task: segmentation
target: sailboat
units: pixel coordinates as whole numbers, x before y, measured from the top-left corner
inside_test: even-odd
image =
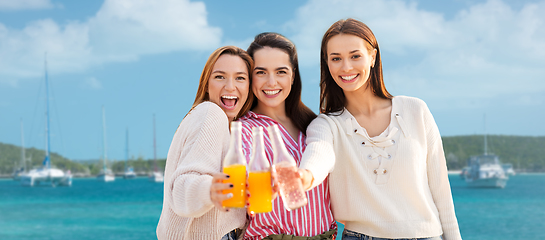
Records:
[[[21,176],[21,175],[26,174],[26,164],[25,149],[24,145],[23,122],[21,118],[21,158],[20,162],[18,166],[15,170],[12,176],[15,181],[19,181]]]
[[[508,177],[503,168],[497,155],[488,154],[487,147],[487,137],[485,129],[484,140],[484,154],[476,156],[471,156],[468,161],[468,165],[465,169],[464,167],[463,176],[465,179],[467,186],[471,187],[488,188],[505,188],[508,178]]]
[[[127,128],[126,135],[126,147],[125,166],[125,170],[123,175],[124,179],[132,179],[136,178],[136,175],[132,167],[128,165],[129,147],[128,148],[129,135],[128,130]]]
[[[163,173],[159,172],[157,167],[156,148],[156,138],[155,119],[155,113],[153,116],[153,136],[154,154],[154,170],[149,176],[149,181],[156,182],[163,182],[164,180],[164,178]]]
[[[26,173],[20,175],[20,183],[25,186],[30,186],[30,187],[38,185],[53,186],[72,186],[72,176],[70,171],[66,172],[56,168],[51,168],[50,149],[50,128],[49,105],[49,87],[47,67],[47,60],[45,60],[45,80],[46,102],[46,119],[45,130],[46,134],[45,141],[46,149],[46,154],[41,167],[37,169],[33,169]]]
[[[103,105],[102,107],[103,127],[103,156],[102,158],[103,168],[97,176],[97,180],[107,182],[113,181],[115,180],[115,176],[111,170],[107,168],[107,159],[106,140],[106,136],[105,115],[105,110]]]

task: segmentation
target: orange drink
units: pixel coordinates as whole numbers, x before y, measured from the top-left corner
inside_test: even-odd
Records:
[[[233,197],[222,202],[222,206],[226,207],[235,208],[244,208],[246,204],[246,166],[241,164],[235,164],[223,168],[223,173],[224,173],[230,176],[230,178],[226,180],[223,180],[223,183],[229,183],[233,184],[233,189],[223,190],[222,193],[225,194],[232,193]]]
[[[250,213],[264,213],[272,211],[272,194],[271,179],[271,175],[270,171],[258,171],[254,172],[250,172],[248,179],[248,186],[250,194],[250,198],[248,200],[250,204],[249,209]]]

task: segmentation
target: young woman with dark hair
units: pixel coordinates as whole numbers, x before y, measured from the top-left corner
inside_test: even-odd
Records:
[[[384,86],[379,46],[374,35],[367,25],[354,19],[338,20],[324,34],[321,47],[321,85],[320,107],[322,113],[307,128],[307,146],[301,165],[303,185],[308,189],[320,184],[323,179],[329,178],[332,208],[336,220],[346,224],[342,240],[357,239],[461,239],[451,194],[445,158],[438,128],[428,107],[422,100],[412,97],[390,95]]]
[[[305,134],[308,124],[317,116],[301,102],[302,83],[298,67],[297,52],[294,44],[288,39],[278,33],[262,33],[257,35],[247,50],[254,60],[255,66],[252,72],[252,88],[255,96],[251,111],[240,119],[243,126],[243,149],[248,161],[251,154],[252,138],[252,127],[264,126],[264,139],[267,157],[272,166],[273,154],[267,127],[277,123],[286,147],[288,151],[298,164],[305,148]],[[308,204],[301,208],[289,211],[286,210],[280,197],[273,200],[273,210],[268,213],[259,213],[254,216],[250,216],[250,221],[243,239],[249,240],[266,239],[278,239],[331,239],[336,227],[330,208],[328,183],[325,181],[312,190],[306,193]]]

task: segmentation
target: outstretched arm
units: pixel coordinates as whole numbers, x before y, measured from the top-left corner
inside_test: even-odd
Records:
[[[327,176],[332,171],[335,164],[335,154],[333,146],[333,134],[329,120],[321,114],[319,117],[313,120],[307,129],[307,137],[306,141],[307,145],[300,164],[300,173],[304,188],[308,190],[317,186],[322,183]]]

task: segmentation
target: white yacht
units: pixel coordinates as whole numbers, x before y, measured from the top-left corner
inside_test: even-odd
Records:
[[[485,130],[484,139],[484,154],[477,156],[471,156],[468,161],[468,165],[463,172],[463,177],[469,187],[496,188],[505,188],[508,178],[501,164],[498,156],[490,154],[488,154],[487,147],[487,136]]]
[[[52,186],[72,186],[72,176],[70,171],[65,172],[59,169],[51,167],[50,152],[50,134],[49,99],[49,90],[47,68],[47,61],[45,61],[45,80],[46,102],[46,120],[45,129],[46,135],[45,139],[46,147],[46,155],[41,167],[19,175],[19,180],[22,185],[31,187],[39,185]]]
[[[115,176],[112,172],[111,170],[106,168],[106,169],[101,170],[99,174],[97,176],[97,180],[107,182],[115,181]]]
[[[502,165],[502,166],[505,172],[508,176],[512,176],[516,175],[516,174],[511,163],[505,163],[503,164]]]
[[[128,129],[126,131],[126,147],[125,166],[125,170],[123,174],[123,178],[126,179],[132,179],[136,178],[136,174],[133,169],[133,167],[128,166],[129,147],[129,143],[128,145],[129,140],[129,136]]]
[[[127,167],[123,175],[124,179],[132,179],[136,178],[136,174],[133,169],[132,167]]]
[[[115,181],[115,176],[111,170],[107,168],[107,157],[106,140],[105,111],[104,106],[102,106],[103,127],[103,156],[102,158],[103,168],[97,176],[97,180],[105,182],[108,182]]]
[[[485,155],[476,156],[472,156],[469,160],[469,169],[464,173],[465,180],[468,186],[473,187],[505,188],[508,178],[503,169],[498,156],[485,154]]]
[[[152,172],[149,176],[148,175],[149,181],[154,182],[164,182],[164,177],[162,173],[157,171]]]
[[[148,177],[149,181],[154,182],[160,182],[160,183],[164,182],[164,176],[162,172],[158,171],[157,165],[156,148],[156,138],[155,119],[155,113],[153,116],[153,136],[154,156],[154,171],[151,173],[150,173]]]
[[[38,169],[34,169],[25,174],[21,175],[20,181],[23,186],[36,186],[40,185],[45,186],[72,186],[72,176],[69,171],[66,173],[59,169],[53,168],[49,168],[44,166],[44,167]]]

